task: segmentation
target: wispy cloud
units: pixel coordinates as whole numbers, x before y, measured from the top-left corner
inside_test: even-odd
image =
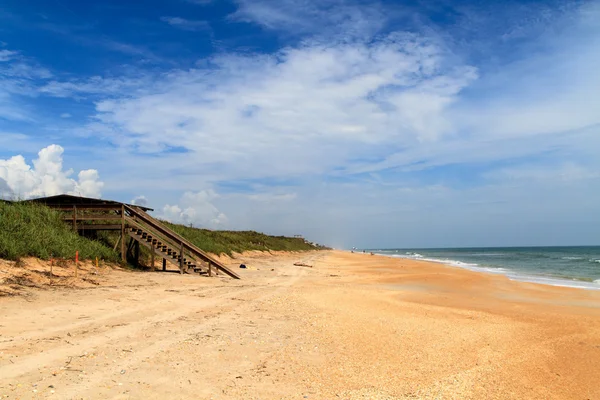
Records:
[[[183,30],[192,31],[206,31],[210,30],[210,25],[207,21],[195,20],[191,20],[178,17],[164,16],[166,17],[161,17],[161,21],[168,23],[170,25]]]
[[[188,3],[200,5],[207,5],[215,2],[218,0],[182,0]]]
[[[344,39],[371,36],[378,32],[386,23],[387,17],[384,9],[376,3],[358,5],[353,3],[339,0],[325,0],[320,2],[285,0],[237,0],[238,9],[228,17],[232,20],[256,24],[268,29],[272,29],[295,34],[309,34],[313,35],[327,33],[329,37],[336,36],[340,39]]]
[[[78,98],[87,97],[91,95],[101,95],[106,96],[121,95],[126,92],[133,93],[139,90],[143,90],[144,86],[150,84],[151,80],[151,75],[140,72],[134,77],[123,76],[114,78],[107,78],[96,76],[87,79],[55,80],[51,80],[46,82],[37,89],[40,94],[61,98],[70,97]]]
[[[5,62],[12,59],[18,54],[16,51],[4,50],[0,50],[0,62]]]
[[[23,56],[19,52],[8,50],[3,50],[1,54],[4,58],[0,64],[0,118],[11,120],[30,120],[32,117],[27,102],[23,100],[24,97],[29,98],[38,96],[37,86],[53,76],[50,71],[31,60]]]
[[[287,49],[272,56],[247,56],[225,55],[213,58],[208,68],[175,73],[156,83],[154,93],[134,98],[99,102],[97,119],[115,132],[126,133],[136,147],[158,148],[175,143],[189,150],[195,160],[201,153],[204,164],[227,163],[217,169],[247,177],[326,172],[347,163],[350,159],[387,143],[402,142],[411,143],[443,137],[448,131],[445,113],[456,99],[458,92],[477,76],[473,67],[457,65],[446,71],[439,68],[444,57],[440,50],[421,38],[410,35],[390,35],[374,43],[340,44],[332,47],[319,45]],[[245,167],[246,163],[252,163],[252,170]]]

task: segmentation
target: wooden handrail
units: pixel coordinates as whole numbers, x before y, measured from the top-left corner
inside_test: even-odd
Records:
[[[178,234],[163,225],[157,220],[142,210],[125,205],[124,209],[135,222],[138,219],[145,224],[149,226],[149,230],[153,230],[166,237],[171,242],[171,246],[173,249],[177,249],[181,246],[183,246],[185,250],[209,263],[213,264],[228,275],[236,279],[240,279],[240,276],[212,257]],[[143,229],[143,225],[139,228]]]

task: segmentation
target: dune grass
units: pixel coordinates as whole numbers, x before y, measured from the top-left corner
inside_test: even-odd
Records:
[[[161,221],[168,227],[188,240],[201,249],[207,252],[219,255],[224,253],[230,255],[234,252],[240,253],[244,251],[255,250],[267,251],[271,250],[276,251],[304,251],[322,249],[323,247],[316,245],[310,243],[301,238],[296,238],[281,236],[272,236],[253,231],[215,231],[211,230],[194,228]]]
[[[94,240],[78,235],[63,221],[59,212],[37,203],[7,202],[0,201],[0,259],[17,260],[22,257],[33,256],[41,259],[60,258],[73,259],[77,250],[81,259],[91,259],[98,257],[103,260],[119,262],[120,258],[118,252],[113,251],[113,247],[120,235],[116,232],[98,232],[95,237],[99,240]],[[268,235],[253,231],[216,231],[189,227],[161,221],[168,227],[190,241],[204,251],[218,255],[223,254],[232,255],[233,251],[239,253],[250,250],[272,251],[302,251],[315,250],[325,248],[310,243],[301,238]],[[142,248],[142,259],[149,258],[149,252]]]
[[[81,259],[92,259],[96,257],[109,261],[119,261],[118,254],[101,242],[81,237],[63,222],[59,213],[45,206],[32,203],[13,203],[0,201],[0,258],[11,260],[16,260],[22,257],[30,256],[48,260],[52,257],[73,259],[77,250]]]

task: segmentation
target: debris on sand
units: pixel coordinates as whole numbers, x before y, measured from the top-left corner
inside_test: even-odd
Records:
[[[296,262],[292,265],[299,266],[307,267],[312,268],[314,267],[311,265],[300,262]]]

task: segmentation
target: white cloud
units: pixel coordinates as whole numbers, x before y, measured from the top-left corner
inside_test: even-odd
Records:
[[[10,60],[14,58],[18,53],[14,51],[6,50],[0,50],[0,62],[5,62]]]
[[[225,55],[212,58],[206,68],[174,72],[158,82],[149,94],[98,102],[98,123],[93,128],[97,135],[104,135],[126,146],[149,152],[161,151],[167,146],[181,146],[189,150],[189,154],[178,156],[179,163],[186,163],[186,158],[198,168],[203,165],[231,178],[282,176],[309,173],[321,173],[348,163],[350,159],[361,156],[378,146],[396,143],[408,145],[444,137],[450,130],[446,112],[456,100],[459,92],[477,77],[475,68],[459,65],[443,69],[444,55],[438,47],[417,36],[405,34],[393,34],[371,43],[358,42],[349,44],[315,45],[288,48],[272,56],[258,55],[241,56]]]
[[[104,184],[100,181],[98,171],[91,169],[79,171],[76,180],[69,177],[73,174],[73,170],[63,170],[63,161],[62,156],[64,149],[60,146],[53,144],[41,150],[38,154],[38,158],[33,161],[33,167],[27,163],[22,155],[17,155],[5,160],[0,159],[0,180],[4,182],[3,194],[18,199],[26,199],[36,197],[50,196],[64,193],[89,197],[100,197],[101,191]]]
[[[558,166],[540,166],[536,165],[524,166],[519,168],[515,167],[499,169],[486,174],[486,177],[503,182],[525,182],[530,184],[534,182],[553,183],[566,182],[570,182],[596,179],[600,178],[600,171],[590,169],[574,163],[566,163]]]
[[[296,193],[286,193],[282,194],[270,193],[260,193],[256,194],[250,195],[247,198],[253,201],[260,202],[270,203],[275,202],[288,202],[293,200],[297,197]]]
[[[172,26],[176,27],[180,29],[191,31],[203,31],[210,30],[210,25],[207,21],[197,20],[190,20],[179,17],[164,16],[166,17],[161,17],[161,21],[165,22]]]
[[[51,80],[36,88],[38,93],[49,96],[62,98],[71,97],[80,98],[86,95],[119,95],[127,92],[134,93],[152,82],[148,76],[137,73],[137,77],[129,77],[107,78],[95,76],[85,79],[66,81]]]
[[[61,116],[59,117],[63,118],[68,119],[66,118],[70,118],[73,116],[69,113],[63,113],[59,115]]]
[[[298,34],[315,33],[326,36],[328,41],[333,37],[340,39],[363,38],[374,35],[385,25],[388,16],[383,8],[375,3],[363,4],[360,8],[351,2],[338,0],[306,1],[284,0],[237,0],[238,9],[228,17],[233,20],[257,24],[265,28]]]
[[[38,82],[43,81],[52,77],[52,73],[48,70],[27,59],[15,51],[7,50],[0,50],[0,118],[17,121],[23,121],[32,120],[33,116],[29,112],[28,107],[22,98],[37,97],[36,86]]]
[[[178,205],[172,205],[168,204],[163,207],[162,212],[157,217],[175,223],[179,223],[187,225],[191,224],[196,227],[212,228],[221,227],[228,222],[226,215],[219,211],[212,202],[219,197],[213,190],[205,190],[198,192],[185,192],[180,200]]]
[[[140,195],[131,200],[131,204],[141,206],[143,207],[148,205],[148,201],[146,197],[142,195]]]

